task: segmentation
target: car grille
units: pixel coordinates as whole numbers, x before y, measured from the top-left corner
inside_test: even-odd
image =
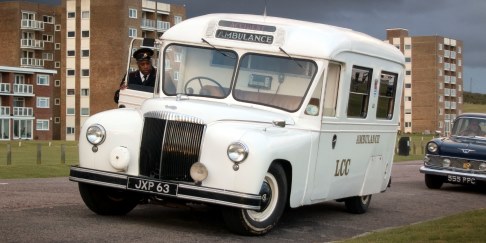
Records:
[[[186,116],[174,113],[160,112],[149,112],[145,116],[140,153],[140,175],[163,180],[186,181],[192,181],[190,174],[190,167],[199,160],[199,156],[202,139],[205,126],[201,120],[196,118]]]
[[[427,155],[426,162],[425,160],[425,165],[431,167],[442,167],[442,169],[448,169],[453,171],[466,172],[470,172],[482,174],[486,174],[486,171],[481,171],[480,172],[479,167],[481,163],[485,163],[486,161],[480,160],[472,160],[464,158],[450,157],[446,157],[434,155]],[[446,160],[446,158],[450,160],[450,166],[448,167],[443,167],[442,163],[445,158]]]

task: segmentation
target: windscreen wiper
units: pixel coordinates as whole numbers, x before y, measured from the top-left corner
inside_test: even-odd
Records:
[[[225,53],[217,48],[206,40],[207,39],[201,38],[203,42],[207,43],[210,46],[215,50],[224,56],[227,57],[234,59],[236,59],[236,58]]]
[[[291,56],[281,47],[279,47],[279,50],[286,54],[289,58],[293,61],[303,70],[305,70],[303,66]]]

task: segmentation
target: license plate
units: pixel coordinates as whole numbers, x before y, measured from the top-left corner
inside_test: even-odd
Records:
[[[464,176],[448,175],[447,179],[449,183],[450,182],[455,183],[468,184],[472,184],[472,185],[476,184],[475,178],[468,177]]]
[[[128,178],[127,187],[128,189],[133,190],[149,192],[166,195],[177,195],[178,187],[178,186],[179,185],[170,183],[162,182],[154,180],[150,180],[130,177]]]

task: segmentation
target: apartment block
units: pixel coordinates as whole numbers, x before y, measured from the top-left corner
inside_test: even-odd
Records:
[[[183,6],[145,0],[105,0],[101,1],[89,0],[62,0],[62,31],[64,35],[61,42],[62,49],[61,62],[61,71],[62,81],[61,96],[63,101],[61,105],[61,139],[70,140],[77,140],[80,128],[89,116],[102,111],[117,108],[112,96],[117,89],[126,71],[127,59],[131,37],[143,37],[158,38],[168,29],[186,18],[185,6]]]
[[[410,36],[407,29],[396,28],[394,29],[387,29],[387,39],[386,41],[400,49],[404,53],[406,64],[406,68],[400,127],[401,132],[406,133],[432,133],[439,131],[443,134],[447,134],[450,130],[452,122],[456,116],[462,113],[463,101],[463,45],[462,41],[451,38],[440,36]]]
[[[20,1],[0,2],[0,128],[0,140],[24,139],[55,140],[61,138],[60,96],[61,78],[60,74],[61,24],[61,7]]]

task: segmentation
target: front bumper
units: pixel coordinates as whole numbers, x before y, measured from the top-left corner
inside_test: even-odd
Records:
[[[152,180],[147,178],[128,175],[120,173],[109,172],[80,167],[78,166],[71,166],[69,179],[76,182],[92,184],[102,186],[125,190],[135,191],[149,195],[156,195],[162,197],[168,197],[187,200],[227,206],[253,210],[260,210],[261,206],[261,196],[259,195],[236,192],[206,187],[171,181],[162,181],[158,180],[158,182],[169,184],[178,186],[176,192],[172,195],[150,191],[142,191],[129,188],[129,179]]]
[[[481,181],[486,182],[486,174],[466,173],[468,172],[455,171],[444,169],[440,167],[429,167],[423,166],[419,169],[421,173],[435,175],[447,177],[450,175],[451,176],[457,176],[463,178],[472,178],[476,181]]]

